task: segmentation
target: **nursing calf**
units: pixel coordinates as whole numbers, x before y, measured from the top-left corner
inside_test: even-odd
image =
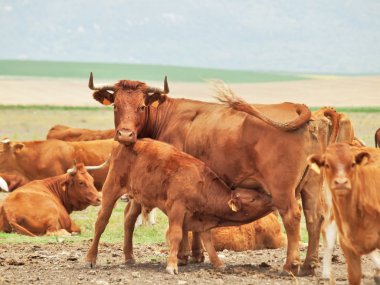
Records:
[[[332,216],[335,221],[339,236],[339,240],[347,262],[348,276],[350,284],[360,284],[362,274],[361,271],[361,256],[365,254],[371,254],[376,267],[375,282],[380,285],[380,259],[376,249],[380,249],[380,181],[378,178],[380,175],[380,155],[376,150],[369,148],[363,148],[353,147],[344,143],[337,143],[329,146],[323,155],[313,155],[308,158],[309,163],[312,169],[319,173],[323,170],[325,181],[331,200]],[[327,230],[328,238],[333,239],[335,235],[334,230],[334,226],[333,222],[331,228]]]
[[[132,238],[135,221],[143,206],[150,208],[158,207],[168,216],[169,222],[168,238],[170,246],[170,250],[166,269],[170,274],[178,273],[177,260],[178,251],[184,232],[189,231],[199,233],[214,267],[222,267],[223,263],[219,260],[212,243],[210,230],[215,227],[244,224],[258,219],[273,211],[272,199],[268,195],[257,192],[253,190],[239,189],[232,191],[206,164],[195,158],[182,152],[170,145],[148,139],[143,139],[130,146],[120,145],[112,151],[110,170],[102,190],[103,194],[102,206],[96,222],[94,239],[86,258],[89,265],[94,266],[96,262],[99,240],[107,224],[115,203],[120,196],[126,193],[133,199],[127,208],[125,221],[124,254],[127,262],[134,260],[132,245]]]
[[[16,191],[11,193],[0,205],[0,231],[7,232],[15,232],[29,236],[48,235],[66,235],[70,233],[80,233],[80,229],[71,219],[69,215],[72,211],[76,211],[83,210],[90,205],[97,206],[101,204],[101,197],[93,183],[94,181],[85,168],[83,164],[74,165],[74,167],[65,174],[41,180],[35,180],[21,187]]]

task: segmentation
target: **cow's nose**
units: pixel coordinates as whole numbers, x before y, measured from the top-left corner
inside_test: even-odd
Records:
[[[345,188],[349,186],[349,181],[347,177],[336,177],[334,180],[334,186],[338,188],[340,187],[344,187]]]
[[[134,143],[135,141],[135,132],[131,130],[118,130],[117,133],[117,141],[121,142],[122,143]]]

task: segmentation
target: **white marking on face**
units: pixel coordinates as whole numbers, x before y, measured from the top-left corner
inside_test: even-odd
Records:
[[[8,192],[9,192],[9,188],[7,183],[1,176],[0,178],[0,190],[2,190]]]

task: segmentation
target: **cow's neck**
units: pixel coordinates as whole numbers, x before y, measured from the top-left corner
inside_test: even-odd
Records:
[[[44,179],[44,182],[46,186],[50,191],[62,204],[65,208],[69,214],[74,210],[68,195],[69,189],[64,189],[65,185],[67,185],[71,177],[69,174],[64,174],[62,175]]]

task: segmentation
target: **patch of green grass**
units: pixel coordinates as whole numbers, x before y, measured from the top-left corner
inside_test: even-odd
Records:
[[[116,80],[121,79],[163,81],[165,74],[170,81],[191,82],[201,82],[211,79],[220,79],[229,83],[241,83],[266,82],[303,80],[305,78],[301,76],[288,73],[282,73],[258,72],[239,70],[229,70],[205,68],[183,67],[158,65],[136,64],[100,63],[70,62],[40,61],[20,60],[0,60],[0,76],[25,76],[42,77],[65,78],[88,78],[91,71],[94,73],[95,78],[110,79]]]
[[[380,107],[376,106],[378,107],[360,106],[362,107],[338,107],[334,108],[339,112],[346,113],[380,113]],[[315,111],[321,108],[322,107],[310,107],[311,112],[312,111]]]

